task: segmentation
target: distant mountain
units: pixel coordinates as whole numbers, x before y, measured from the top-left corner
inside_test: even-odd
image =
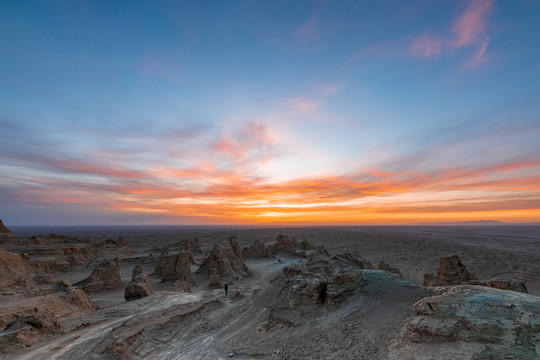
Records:
[[[435,222],[415,223],[408,224],[411,225],[434,226],[486,226],[505,225],[509,225],[509,223],[506,223],[494,220],[479,220],[477,221],[473,221],[451,222]]]

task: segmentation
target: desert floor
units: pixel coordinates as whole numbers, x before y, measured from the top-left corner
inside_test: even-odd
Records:
[[[376,266],[382,260],[399,269],[405,279],[404,286],[393,287],[394,279],[387,279],[388,287],[382,283],[376,291],[356,294],[339,308],[309,308],[293,312],[278,305],[282,295],[277,279],[285,266],[304,261],[297,257],[286,255],[275,258],[245,260],[253,276],[232,281],[229,296],[225,297],[222,290],[209,287],[207,278],[200,274],[193,274],[198,285],[189,293],[168,292],[169,283],[162,283],[157,275],[152,275],[154,263],[143,263],[144,268],[156,293],[146,298],[130,302],[125,302],[123,289],[89,296],[97,311],[80,317],[65,319],[63,325],[69,331],[30,348],[0,355],[2,359],[146,358],[161,359],[217,359],[221,358],[252,359],[280,358],[285,359],[434,359],[469,358],[467,344],[452,350],[428,344],[422,346],[423,355],[413,346],[403,347],[402,337],[412,313],[412,304],[430,294],[421,286],[424,274],[436,272],[441,257],[456,255],[478,279],[515,279],[525,281],[530,295],[540,296],[540,226],[504,226],[480,227],[464,226],[351,227],[267,228],[209,230],[105,230],[72,234],[96,240],[122,236],[139,258],[183,240],[199,239],[204,255],[208,253],[216,241],[235,236],[242,248],[258,240],[268,243],[274,242],[278,234],[285,234],[299,242],[305,240],[316,245],[323,245],[332,255],[355,251]],[[72,272],[54,274],[55,278],[75,283],[92,273],[92,265],[76,267]],[[120,273],[125,284],[129,284],[132,269],[137,262],[128,260],[132,254],[122,259]],[[111,352],[113,346],[125,346],[126,350]],[[35,234],[14,231],[19,238]]]

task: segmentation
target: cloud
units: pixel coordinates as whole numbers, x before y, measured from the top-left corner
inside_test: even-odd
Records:
[[[376,57],[396,57],[410,56],[418,58],[429,59],[439,58],[442,54],[455,55],[456,49],[471,48],[475,49],[474,54],[462,65],[466,68],[472,68],[486,61],[485,56],[490,39],[487,33],[488,27],[488,16],[493,7],[493,0],[472,0],[469,5],[457,18],[453,23],[451,27],[451,33],[442,33],[438,35],[424,34],[415,37],[412,41],[407,38],[394,42],[381,42],[367,46],[359,50],[346,60],[346,66],[363,58]]]
[[[410,54],[416,57],[431,58],[435,58],[439,57],[443,48],[443,42],[441,39],[429,36],[430,35],[423,35],[415,40],[410,49]]]
[[[265,159],[271,154],[275,140],[269,135],[266,126],[263,124],[252,122],[248,122],[243,124],[235,131],[220,134],[218,139],[211,147],[217,152],[238,159],[244,159],[250,157],[252,160],[257,159]]]
[[[303,161],[313,161],[308,157],[286,159],[293,164],[268,173],[261,171],[261,165],[283,155],[278,150],[287,147],[265,124],[253,121],[241,123],[234,128],[212,128],[191,133],[156,131],[151,135],[136,132],[120,132],[102,142],[101,133],[85,132],[84,142],[94,145],[83,148],[84,155],[66,147],[45,156],[46,149],[58,148],[58,142],[45,133],[39,133],[42,148],[36,147],[21,148],[18,141],[2,143],[0,161],[0,194],[12,204],[31,207],[69,204],[120,213],[148,214],[195,218],[206,223],[309,222],[337,223],[344,222],[407,222],[437,215],[443,219],[493,215],[501,219],[523,220],[533,216],[540,197],[540,160],[536,139],[540,130],[538,123],[510,125],[492,119],[478,123],[461,123],[427,132],[407,141],[417,143],[441,133],[437,141],[422,142],[422,148],[394,152],[390,160],[369,164],[360,163],[336,173],[324,168],[308,175],[295,175]],[[140,143],[141,152],[112,152],[100,158],[94,155],[107,152],[109,139],[121,146]],[[275,171],[289,171],[288,180],[275,180]],[[20,135],[32,140],[24,130]],[[508,152],[507,147],[522,150]],[[8,135],[15,135],[12,129]]]
[[[474,67],[485,61],[485,52],[490,42],[490,38],[487,34],[487,17],[493,6],[493,0],[474,0],[465,11],[461,14],[452,27],[452,31],[455,37],[450,41],[449,45],[456,48],[460,48],[470,46],[476,47],[478,49],[475,54],[464,66],[469,68]]]
[[[455,47],[460,48],[460,47],[485,43],[487,36],[486,32],[487,28],[487,15],[491,9],[493,4],[493,0],[473,0],[466,10],[459,16],[452,27],[452,31],[455,35],[455,37],[450,44]]]
[[[315,37],[316,33],[316,28],[319,15],[317,11],[308,21],[299,28],[290,34],[292,38],[300,38],[306,41],[313,41]]]
[[[297,98],[285,101],[283,105],[291,109],[293,112],[306,114],[313,113],[317,110],[317,108],[324,102],[320,101],[315,101],[312,99],[305,97],[300,97],[302,98]]]
[[[326,96],[332,95],[340,91],[342,87],[330,84],[325,84],[327,85],[323,85],[322,89],[322,93],[325,97]]]

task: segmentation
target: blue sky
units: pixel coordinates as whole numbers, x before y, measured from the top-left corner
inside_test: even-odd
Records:
[[[253,223],[395,223],[489,219],[516,222],[540,220],[540,1],[363,1],[97,2],[54,1],[3,2],[0,13],[0,32],[3,50],[0,59],[0,124],[4,134],[0,149],[0,216],[6,224]]]

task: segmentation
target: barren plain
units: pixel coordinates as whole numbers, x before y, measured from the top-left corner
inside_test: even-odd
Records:
[[[0,239],[3,283],[0,292],[0,359],[329,359],[540,359],[540,226],[493,226],[415,226],[248,228],[113,227],[105,228],[11,228],[15,236]],[[425,274],[434,274],[434,286],[423,286]],[[447,259],[455,255],[460,259],[451,264]],[[527,293],[515,290],[524,285]],[[474,280],[464,281],[463,273]]]

